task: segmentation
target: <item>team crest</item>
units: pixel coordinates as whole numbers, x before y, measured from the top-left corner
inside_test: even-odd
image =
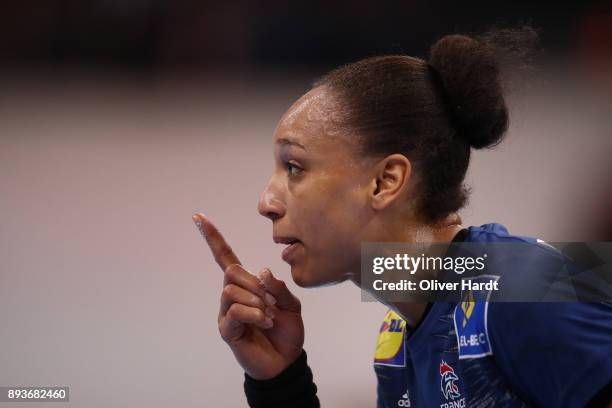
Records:
[[[441,379],[441,390],[445,398],[453,400],[460,397],[459,388],[455,382],[459,380],[452,367],[443,360],[440,364],[439,368]]]

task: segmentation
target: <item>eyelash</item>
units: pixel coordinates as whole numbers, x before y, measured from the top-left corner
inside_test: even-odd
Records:
[[[287,162],[285,164],[285,168],[286,168],[290,177],[299,175],[303,170],[303,169],[293,163]],[[292,172],[292,169],[297,169],[297,171],[296,173]]]

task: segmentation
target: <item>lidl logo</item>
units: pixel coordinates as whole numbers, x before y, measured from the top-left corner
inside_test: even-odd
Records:
[[[404,338],[406,325],[404,320],[397,314],[390,310],[385,317],[380,327],[374,360],[374,364],[404,367],[406,365],[405,360],[405,349]]]

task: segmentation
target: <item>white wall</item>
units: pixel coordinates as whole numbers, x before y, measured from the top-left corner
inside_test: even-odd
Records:
[[[272,244],[270,222],[256,213],[256,202],[272,168],[271,136],[278,118],[303,89],[303,82],[242,84],[233,82],[133,83],[129,80],[89,79],[59,83],[27,80],[15,82],[0,97],[0,329],[0,385],[69,385],[71,404],[49,404],[54,407],[243,407],[242,372],[217,334],[216,319],[222,277],[191,221],[193,211],[204,211],[216,222],[245,264],[255,270],[266,265],[290,281],[287,265],[279,259],[281,247]],[[506,142],[496,151],[476,152],[468,179],[474,190],[470,206],[463,213],[467,225],[495,221],[506,223],[512,232],[555,240],[587,239],[590,231],[578,228],[598,192],[597,178],[609,167],[610,133],[594,107],[555,92],[531,99],[533,107],[519,99],[512,105],[516,120]],[[290,286],[303,301],[307,333],[306,348],[325,407],[372,407],[375,403],[375,376],[371,365],[378,328],[386,310],[379,304],[360,302],[360,292],[352,285],[306,290]],[[21,403],[20,407],[46,405]]]

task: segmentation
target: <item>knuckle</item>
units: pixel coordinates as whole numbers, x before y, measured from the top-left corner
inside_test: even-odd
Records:
[[[232,299],[235,293],[235,286],[232,284],[227,284],[229,285],[225,285],[222,291],[222,294],[223,298],[228,299]]]
[[[219,318],[217,323],[217,327],[220,334],[223,335],[223,319]]]
[[[251,301],[254,306],[260,309],[265,309],[266,306],[265,303],[260,297],[253,295]]]
[[[231,264],[225,268],[224,272],[227,277],[231,277],[235,274],[235,270],[236,266],[235,264]]]
[[[239,307],[237,303],[233,303],[228,309],[226,315],[227,318],[234,320],[236,320],[237,316],[237,315],[239,312]]]
[[[261,321],[265,320],[265,314],[262,310],[258,309],[257,308],[254,312],[254,317],[256,320],[257,321]]]
[[[223,340],[227,341],[227,336],[225,328],[224,321],[221,319],[219,319],[218,324],[218,330],[220,335]]]
[[[229,280],[233,280],[237,278],[241,271],[241,269],[240,265],[236,264],[230,264],[224,271],[226,276]]]

